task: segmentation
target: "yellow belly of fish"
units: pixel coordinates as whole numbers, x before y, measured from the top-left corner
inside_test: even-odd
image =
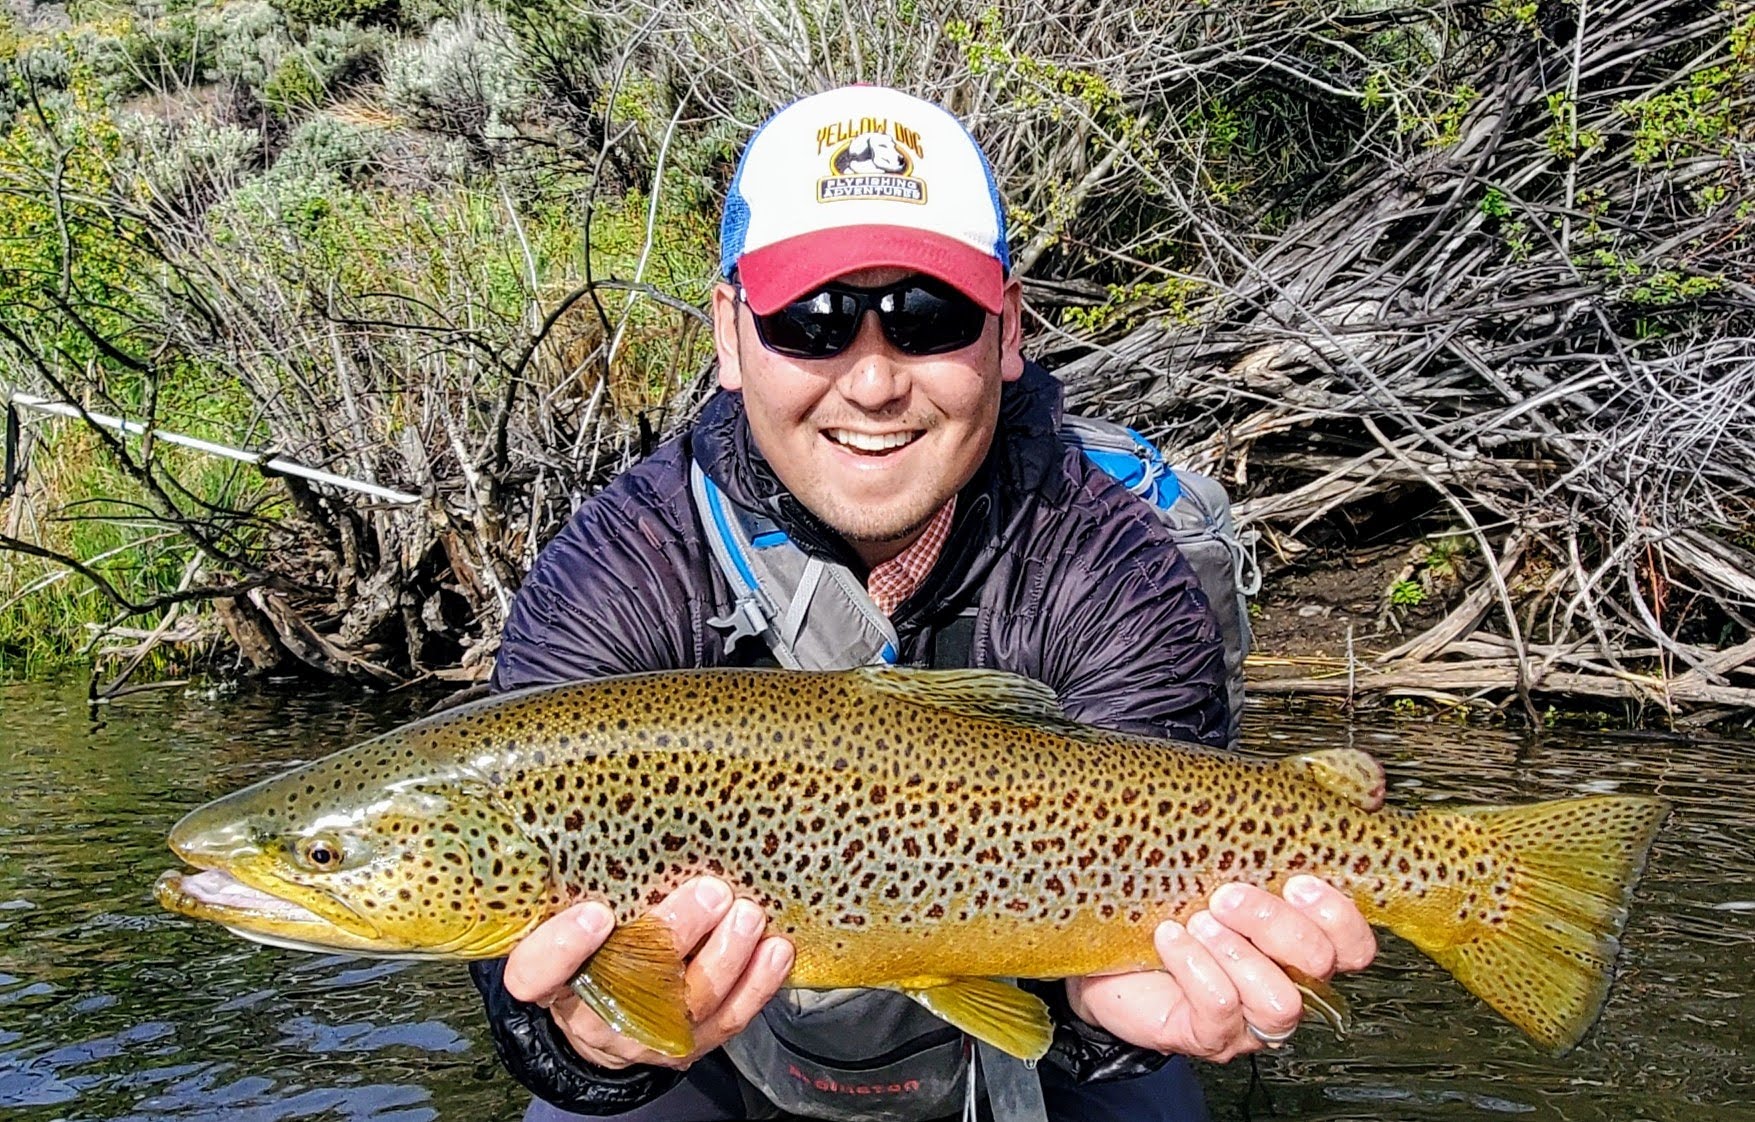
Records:
[[[792,926],[796,957],[789,983],[806,988],[880,987],[919,977],[1014,977],[1047,979],[1162,967],[1152,943],[1158,916],[1136,925],[1082,915],[1060,925],[990,916],[920,928],[880,918],[863,928],[831,927],[806,917],[781,916],[779,926]]]

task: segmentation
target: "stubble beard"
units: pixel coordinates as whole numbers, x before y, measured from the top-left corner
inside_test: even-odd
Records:
[[[925,529],[943,506],[947,498],[923,512],[910,509],[888,518],[877,517],[876,512],[845,510],[838,512],[840,517],[818,515],[845,540],[854,545],[885,546],[909,540]]]

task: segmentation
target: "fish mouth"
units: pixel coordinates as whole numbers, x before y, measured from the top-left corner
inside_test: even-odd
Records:
[[[193,873],[173,869],[161,874],[154,886],[155,900],[169,912],[222,925],[240,937],[273,945],[331,953],[338,951],[368,952],[381,949],[376,939],[364,937],[294,901],[246,883],[226,871],[212,868]]]

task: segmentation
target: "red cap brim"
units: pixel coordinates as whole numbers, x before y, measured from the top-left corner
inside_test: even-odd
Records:
[[[795,236],[744,254],[738,259],[737,274],[753,313],[765,315],[841,276],[864,269],[885,267],[902,268],[928,275],[950,284],[993,315],[1000,313],[1006,276],[998,258],[945,235],[904,226],[868,225],[819,231]]]

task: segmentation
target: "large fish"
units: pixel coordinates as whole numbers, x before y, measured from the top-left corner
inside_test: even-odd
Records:
[[[639,675],[519,692],[433,716],[224,797],[192,812],[172,830],[170,847],[201,874],[165,873],[156,890],[163,906],[271,945],[411,957],[472,958],[502,955],[543,919],[580,898],[605,900],[622,920],[573,987],[620,1030],[669,1055],[692,1050],[680,965],[667,932],[643,912],[691,875],[724,875],[797,948],[789,985],[808,988],[883,987],[904,992],[962,1030],[1020,1057],[1041,1056],[1052,1034],[1043,1004],[997,977],[1054,978],[1160,967],[1151,936],[1160,920],[1189,918],[1218,885],[1236,880],[1274,888],[1294,873],[1314,873],[1350,894],[1366,917],[1414,943],[1541,1045],[1560,1052],[1579,1041],[1604,1004],[1630,893],[1665,808],[1651,797],[1598,796],[1511,807],[1384,808],[1384,772],[1366,753],[1331,749],[1267,764],[1066,722],[1047,688],[1011,674],[877,669],[830,673],[719,669]]]

